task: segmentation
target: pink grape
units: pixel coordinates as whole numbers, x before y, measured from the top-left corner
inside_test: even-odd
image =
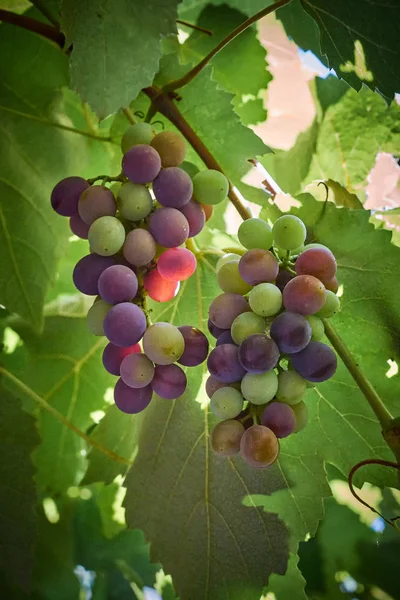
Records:
[[[335,352],[327,345],[321,342],[311,341],[304,350],[294,354],[290,357],[294,369],[305,379],[312,382],[322,382],[328,380],[335,373],[337,366],[337,358]]]
[[[129,149],[124,155],[122,161],[122,171],[127,178],[134,183],[139,184],[143,184],[151,182],[156,178],[160,171],[161,167],[161,160],[159,155],[153,147],[143,144],[139,144]]]
[[[305,317],[297,313],[286,311],[277,316],[272,322],[270,330],[270,334],[278,346],[280,351],[286,354],[290,354],[298,352],[304,349],[311,340],[312,332],[311,326]]]
[[[188,238],[193,237],[197,235],[201,232],[204,227],[206,221],[206,217],[205,212],[202,207],[202,205],[191,199],[188,203],[181,208],[180,211],[186,218],[188,222],[189,226],[189,233]]]
[[[104,320],[104,332],[109,341],[118,346],[125,347],[131,346],[136,343],[142,338],[147,326],[146,318],[142,310],[137,306],[128,302],[123,302],[112,307],[108,312]]]
[[[78,204],[78,211],[79,215],[84,222],[90,226],[95,220],[103,216],[115,216],[116,212],[116,204],[114,196],[110,189],[101,185],[94,185],[84,190],[80,197]]]
[[[197,366],[203,362],[207,358],[209,346],[209,342],[203,332],[194,327],[186,325],[177,327],[183,336],[185,345],[183,353],[179,359],[178,362],[184,366],[193,367]]]
[[[128,301],[134,298],[138,290],[138,281],[134,272],[128,267],[121,265],[114,265],[104,270],[100,276],[98,282],[98,288],[100,296],[109,304],[116,304]]]
[[[253,468],[266,468],[270,466],[277,460],[279,453],[279,442],[276,436],[272,430],[262,425],[253,425],[246,430],[242,436],[240,444],[240,453],[242,458]]]
[[[247,301],[243,296],[233,293],[224,293],[216,297],[212,302],[209,309],[209,318],[219,329],[230,329],[231,326],[234,320],[238,315],[251,310]]]
[[[335,276],[328,280],[321,280],[327,290],[331,291],[335,294],[338,290],[339,284],[336,276]]]
[[[131,264],[137,267],[142,267],[150,263],[154,259],[156,252],[156,243],[151,233],[144,229],[138,228],[129,232],[126,237],[123,248],[123,254],[125,259]]]
[[[245,370],[251,373],[258,374],[264,373],[274,368],[278,362],[280,356],[278,347],[274,341],[265,334],[254,334],[249,336],[240,344],[238,354],[240,363]]]
[[[108,257],[98,255],[94,253],[86,256],[79,260],[74,269],[73,274],[73,281],[76,288],[82,293],[88,295],[98,295],[98,281],[100,276],[105,269],[116,264],[115,258],[110,256]]]
[[[207,364],[210,374],[216,379],[221,382],[228,383],[232,383],[240,381],[242,379],[246,372],[239,361],[238,352],[238,346],[231,344],[224,344],[213,349],[209,355]]]
[[[210,220],[213,214],[214,208],[212,205],[208,205],[200,203],[199,203],[202,208],[204,211],[206,219],[206,222]]]
[[[152,382],[152,388],[155,393],[162,398],[167,399],[175,399],[181,396],[185,391],[187,384],[186,376],[183,370],[176,364],[171,364],[167,365],[157,365],[155,368],[155,373]]]
[[[168,280],[161,276],[158,270],[156,268],[145,274],[143,282],[144,288],[147,292],[150,298],[158,302],[166,302],[174,298],[179,289],[179,282]]]
[[[174,208],[170,208],[162,207],[151,214],[149,218],[149,229],[155,240],[160,245],[167,248],[171,248],[179,246],[185,242],[189,233],[189,225],[187,220],[183,214],[178,210]]]
[[[295,264],[295,268],[297,275],[304,275],[306,274],[311,275],[321,280],[330,280],[335,276],[337,267],[335,258],[331,252],[322,248],[311,248],[301,253],[298,257]]]
[[[111,343],[108,343],[103,352],[102,359],[103,365],[106,370],[111,374],[120,376],[120,367],[123,359],[127,356],[132,353],[140,353],[141,351],[140,345],[136,343],[132,346],[124,348],[115,345]]]
[[[187,279],[195,272],[197,264],[196,258],[192,252],[185,248],[181,248],[171,248],[162,253],[158,260],[157,267],[160,274],[166,279],[173,281],[182,281]]]
[[[117,407],[123,412],[129,414],[137,414],[146,408],[149,404],[152,398],[153,392],[151,385],[139,389],[135,389],[126,385],[120,378],[118,380],[114,388],[114,400]]]
[[[158,202],[165,207],[170,207],[179,209],[188,203],[192,196],[193,188],[193,184],[189,175],[182,169],[178,167],[168,167],[161,170],[153,183],[153,192]]]
[[[82,220],[78,214],[77,214],[70,217],[69,224],[71,230],[73,234],[82,239],[87,239],[88,237],[89,226]]]
[[[51,195],[51,204],[53,209],[59,214],[63,216],[71,217],[78,214],[78,204],[80,196],[84,190],[86,190],[89,186],[88,182],[84,179],[80,177],[69,177],[60,181],[53,189]]]
[[[289,405],[282,402],[277,402],[273,401],[267,405],[262,415],[262,424],[273,431],[277,438],[284,438],[293,433],[296,427],[296,418],[293,409]]]
[[[262,249],[250,249],[241,258],[239,262],[239,272],[242,279],[251,285],[257,285],[261,283],[272,283],[277,277],[279,270],[279,265],[277,260],[270,251]]]
[[[325,288],[320,280],[311,275],[298,275],[288,282],[283,291],[283,303],[287,311],[299,313],[303,315],[312,315],[319,311],[325,303],[326,293]]]

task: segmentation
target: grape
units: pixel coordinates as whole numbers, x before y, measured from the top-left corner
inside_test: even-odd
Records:
[[[156,178],[161,168],[161,160],[159,155],[154,148],[149,145],[141,144],[129,149],[124,155],[122,161],[122,170],[125,176],[134,183],[139,184],[143,184],[151,182]]]
[[[118,346],[127,347],[137,343],[142,337],[146,329],[146,318],[142,310],[137,306],[128,302],[123,302],[112,307],[106,316],[104,323],[104,328],[105,334],[109,341]]]
[[[339,311],[340,307],[340,300],[337,295],[328,289],[326,292],[326,297],[325,302],[322,308],[317,313],[318,317],[327,318],[332,317],[335,313]]]
[[[184,351],[178,362],[183,365],[189,367],[197,366],[203,362],[204,362],[208,355],[209,343],[203,332],[196,328],[188,325],[178,327],[184,339]]]
[[[175,167],[180,165],[183,161],[186,155],[186,145],[183,136],[179,133],[171,131],[163,131],[154,137],[151,143],[152,147],[157,151],[161,159],[162,167]]]
[[[226,387],[222,387],[215,391],[210,402],[210,408],[214,415],[220,419],[232,419],[240,414],[243,408],[244,399],[241,394],[237,389],[227,386]]]
[[[240,453],[242,458],[253,468],[266,468],[272,465],[278,457],[279,453],[279,441],[273,432],[268,428],[261,425],[253,425],[246,430],[242,436],[240,444]]]
[[[200,169],[194,164],[188,161],[184,161],[180,166],[180,168],[184,170],[191,178],[193,178],[195,174],[199,172]]]
[[[99,294],[104,300],[110,304],[115,304],[128,301],[135,297],[138,290],[138,281],[134,272],[128,267],[121,265],[113,265],[103,271],[99,278],[98,284]]]
[[[330,280],[335,276],[337,267],[335,258],[330,251],[320,248],[311,248],[301,253],[298,257],[295,264],[295,268],[297,275],[302,275],[306,274],[311,275],[321,280]]]
[[[252,312],[247,312],[239,315],[233,322],[231,328],[231,333],[234,343],[239,345],[244,339],[253,334],[265,332],[266,323],[264,318]]]
[[[213,206],[202,203],[200,203],[200,204],[204,211],[206,219],[206,222],[210,220],[213,214],[214,210]]]
[[[164,278],[173,281],[182,281],[187,279],[195,272],[197,263],[194,254],[189,250],[185,248],[181,248],[171,248],[165,251],[160,257],[157,264],[158,271]]]
[[[282,294],[278,287],[277,287],[271,283],[261,283],[254,287],[249,296],[249,303],[252,310],[257,314],[264,317],[272,316],[279,312],[282,306]]]
[[[283,312],[274,319],[271,325],[270,334],[278,346],[281,353],[290,354],[298,352],[305,348],[311,339],[311,327],[305,317],[297,313],[291,312]]]
[[[209,376],[206,382],[205,388],[207,394],[210,399],[216,390],[222,387],[232,387],[240,391],[240,382],[229,384],[223,382],[219,382],[218,380],[211,376]]]
[[[249,372],[257,374],[263,373],[269,371],[275,367],[279,359],[279,349],[275,342],[265,334],[253,334],[246,338],[239,346],[239,360],[241,365]]]
[[[217,274],[218,272],[221,268],[223,266],[229,262],[236,261],[236,262],[240,261],[241,257],[241,255],[240,254],[232,253],[228,253],[226,254],[225,254],[219,258],[216,264],[216,270]]]
[[[275,434],[277,438],[284,438],[293,433],[296,427],[296,418],[293,410],[289,405],[279,402],[270,402],[265,409],[262,416],[262,425],[272,430]]]
[[[153,269],[143,277],[143,285],[149,296],[153,300],[159,302],[167,302],[176,296],[180,286],[179,282],[170,281],[161,276],[157,269]]]
[[[108,343],[103,352],[102,359],[103,365],[106,370],[111,374],[120,376],[120,367],[123,359],[127,356],[132,353],[140,353],[141,351],[140,345],[136,343],[132,346],[125,348],[118,347],[111,343]]]
[[[224,344],[213,349],[209,355],[207,363],[208,369],[211,375],[219,381],[226,383],[233,383],[241,380],[245,374],[245,370],[239,362],[238,349],[236,345],[230,344]]]
[[[274,282],[278,274],[279,268],[278,262],[271,252],[261,249],[252,249],[245,253],[241,258],[239,264],[239,271],[242,278],[249,284],[253,286],[262,283],[269,283]]]
[[[302,377],[308,381],[315,382],[320,382],[325,381],[331,377],[335,373],[337,366],[337,360],[336,355],[330,347],[320,342],[313,342],[309,343],[305,349],[291,356],[291,361],[294,368]]]
[[[305,316],[311,327],[311,341],[321,341],[325,333],[323,321],[317,316],[313,315]]]
[[[188,237],[193,237],[197,235],[201,232],[204,227],[206,219],[204,209],[203,211],[202,205],[191,199],[187,204],[180,209],[180,212],[184,215],[188,222],[189,226],[189,233]]]
[[[261,249],[268,250],[271,248],[273,239],[271,227],[264,221],[258,218],[251,218],[242,222],[238,230],[238,237],[241,244],[248,249]]]
[[[189,233],[189,225],[187,220],[183,214],[178,210],[174,208],[168,208],[162,207],[151,214],[149,220],[149,227],[150,231],[157,243],[166,248],[171,248],[179,246],[185,242]]]
[[[120,377],[117,382],[114,389],[114,400],[117,407],[123,412],[129,414],[137,414],[146,408],[150,402],[152,398],[153,391],[150,385],[139,389],[135,389],[126,385]]]
[[[219,329],[229,329],[231,326],[235,318],[240,314],[251,310],[247,301],[241,295],[230,293],[228,294],[222,294],[216,297],[212,302],[209,309],[209,318]]]
[[[294,278],[294,275],[282,268],[281,270],[280,268],[275,283],[275,284],[283,293],[283,290],[289,281]]]
[[[243,295],[247,294],[251,290],[251,286],[247,282],[243,280],[239,272],[239,261],[231,261],[224,264],[219,270],[217,274],[217,281],[220,288],[227,293],[233,293]]]
[[[96,220],[90,227],[88,234],[88,240],[92,251],[102,256],[110,256],[115,254],[122,248],[125,238],[125,230],[123,225],[117,218],[110,216],[103,216]]]
[[[336,276],[334,276],[334,277],[328,280],[322,280],[322,282],[327,290],[331,291],[335,294],[338,290],[339,284]]]
[[[104,216],[115,216],[116,212],[116,205],[113,193],[106,187],[102,185],[94,185],[84,190],[79,199],[78,206],[78,213],[82,220],[88,225],[90,225],[97,219]]]
[[[288,311],[296,312],[305,315],[310,315],[319,311],[325,303],[326,293],[324,286],[318,279],[310,275],[300,275],[293,278],[285,287],[283,293],[283,304]]]
[[[241,382],[241,390],[244,398],[253,404],[258,405],[262,405],[273,399],[278,389],[278,377],[275,372],[276,371],[271,370],[267,372],[260,374],[246,373]]]
[[[333,257],[333,254],[330,249],[326,246],[319,243],[311,243],[304,246],[304,251],[317,248],[322,249],[331,253]]]
[[[208,329],[210,333],[214,338],[218,339],[221,335],[227,331],[229,331],[228,329],[224,329],[217,327],[209,318],[208,323]]]
[[[207,205],[216,205],[223,201],[226,197],[229,190],[229,184],[227,179],[224,174],[216,170],[210,170],[201,171],[193,177],[193,196],[197,201]]]
[[[151,212],[153,205],[153,200],[147,186],[129,182],[127,182],[121,186],[118,192],[118,206],[121,217],[131,221],[139,221],[147,217]]]
[[[136,267],[141,267],[147,265],[154,259],[156,252],[156,243],[152,235],[145,229],[138,228],[129,232],[126,237],[123,248],[123,253],[124,257],[128,262]]]
[[[278,388],[276,394],[278,400],[287,404],[293,405],[299,402],[305,394],[307,387],[306,381],[295,371],[283,371],[278,374]]]
[[[134,388],[141,388],[145,387],[151,383],[153,379],[155,370],[153,364],[146,355],[139,353],[131,353],[124,358],[121,363],[120,370],[121,378],[127,386]]]
[[[240,440],[245,431],[244,427],[240,422],[233,419],[218,422],[211,433],[211,448],[216,455],[227,457],[233,456],[239,452],[240,448]]]
[[[88,311],[87,316],[87,325],[89,330],[93,335],[98,336],[104,336],[104,320],[107,314],[112,307],[112,305],[108,303],[101,299],[95,300],[93,304]]]
[[[283,215],[277,219],[273,226],[272,231],[275,245],[280,248],[287,250],[293,250],[304,244],[306,237],[306,228],[303,222],[297,217],[293,215]]]
[[[176,208],[180,209],[186,205],[192,197],[193,187],[192,181],[189,175],[183,170],[178,167],[168,167],[161,170],[159,174],[153,182],[153,191],[156,198],[161,205],[168,207]]]
[[[84,179],[80,177],[69,177],[60,181],[53,189],[51,195],[51,204],[53,209],[59,214],[63,216],[71,217],[78,214],[78,204],[80,196],[84,190],[88,188],[89,186],[88,182]]]
[[[229,330],[226,330],[217,338],[216,345],[217,346],[224,344],[235,344],[234,340],[233,339]]]
[[[100,256],[94,253],[86,256],[79,260],[74,269],[73,274],[73,281],[76,288],[82,293],[88,295],[98,295],[98,281],[100,276],[105,269],[116,264],[115,258]]]
[[[153,391],[159,396],[164,399],[175,399],[181,396],[186,391],[187,381],[186,376],[183,370],[178,365],[172,364],[166,365],[157,365],[155,369],[155,373],[152,385]]]
[[[146,354],[154,363],[161,365],[168,365],[178,360],[183,354],[185,345],[183,336],[179,329],[170,323],[162,322],[157,322],[149,327],[146,331],[143,338],[143,347]]]
[[[128,150],[134,146],[143,144],[147,145],[151,143],[154,134],[151,124],[142,122],[130,126],[125,132],[123,136],[121,141],[121,145],[122,153],[125,154]]]
[[[69,225],[71,230],[73,234],[82,239],[87,239],[88,235],[89,227],[86,223],[84,223],[78,214],[70,217],[69,221]]]
[[[307,425],[308,419],[308,407],[302,400],[291,407],[294,412],[296,420],[296,425],[294,431],[295,434],[300,431]]]

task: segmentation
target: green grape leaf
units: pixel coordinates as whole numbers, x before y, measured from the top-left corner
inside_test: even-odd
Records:
[[[66,251],[64,253],[58,265],[57,279],[50,285],[46,297],[46,304],[55,300],[61,295],[68,294],[72,295],[78,293],[73,283],[72,274],[75,266],[79,260],[89,252],[87,240],[75,239],[67,243]]]
[[[331,179],[329,179],[323,182],[313,182],[306,187],[306,191],[314,196],[318,201],[325,201],[327,200],[334,203],[337,207],[344,207],[356,209],[362,209],[363,205],[355,194],[350,193],[348,190],[339,183]]]
[[[132,101],[143,87],[150,86],[157,71],[161,54],[161,38],[176,33],[177,0],[152,0],[141,4],[124,0],[116,5],[113,1],[88,0],[84,2],[77,0],[63,0],[61,10],[62,31],[66,34],[67,44],[73,44],[70,60],[71,85],[102,119],[106,117]]]
[[[316,77],[314,81],[318,103],[323,113],[332,105],[337,103],[349,89],[348,84],[343,80],[338,79],[335,75],[330,75],[325,78]]]
[[[266,591],[274,594],[276,600],[284,600],[291,598],[298,600],[308,600],[304,590],[306,582],[301,572],[298,567],[298,558],[295,554],[291,554],[288,564],[288,568],[284,576],[274,575],[271,576]]]
[[[0,568],[8,572],[13,580],[25,589],[29,590],[31,583],[31,572],[33,565],[33,555],[36,533],[36,492],[34,482],[34,469],[31,459],[31,454],[38,444],[39,439],[34,418],[22,410],[20,400],[1,389],[0,416],[0,450],[1,454],[0,475]]]
[[[305,51],[309,50],[313,52],[318,58],[324,62],[325,58],[321,52],[320,37],[318,27],[314,20],[303,8],[300,0],[292,0],[288,5],[283,7],[276,11],[276,16],[282,23],[289,38],[292,38],[297,45]]]

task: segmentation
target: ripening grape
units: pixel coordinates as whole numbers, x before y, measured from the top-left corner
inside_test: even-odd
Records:
[[[294,278],[294,275],[288,271],[283,268],[280,268],[276,279],[275,284],[280,290],[282,292],[285,287],[290,280]]]
[[[296,425],[294,431],[296,433],[302,430],[307,425],[308,419],[308,408],[306,404],[302,401],[301,401],[291,406],[291,407],[294,412],[296,420]]]
[[[103,365],[106,370],[111,374],[119,376],[120,374],[120,367],[123,359],[127,356],[132,353],[140,353],[141,349],[139,344],[135,344],[132,346],[126,348],[118,347],[111,343],[108,343],[103,352],[102,359]]]
[[[229,386],[239,390],[239,392],[241,388],[239,382],[228,384],[223,382],[219,382],[218,380],[211,376],[210,375],[206,381],[205,388],[207,394],[210,399],[216,390],[222,388],[220,387],[225,387]]]
[[[159,203],[164,206],[181,209],[188,203],[192,196],[193,188],[193,184],[189,175],[183,170],[178,167],[169,167],[162,169],[156,178],[153,183],[153,191],[156,198]]]
[[[151,144],[154,134],[152,126],[148,123],[142,122],[130,126],[125,132],[123,136],[121,141],[121,145],[122,153],[125,154],[128,150],[134,146],[143,144],[147,145]]]
[[[118,206],[121,217],[131,221],[139,221],[147,217],[151,212],[153,205],[153,200],[147,186],[130,182],[126,182],[121,186],[118,192]]]
[[[318,316],[314,315],[310,315],[305,317],[309,323],[311,327],[311,341],[320,341],[323,337],[325,332],[324,325],[322,321]]]
[[[208,329],[210,333],[214,338],[218,339],[221,335],[227,331],[229,331],[229,329],[224,329],[217,327],[209,318],[208,323]]]
[[[178,327],[184,339],[184,349],[183,353],[179,359],[178,362],[184,366],[193,367],[197,366],[203,362],[208,357],[209,342],[203,332],[196,328],[188,325]]]
[[[239,361],[246,371],[257,374],[263,373],[269,371],[275,367],[279,359],[279,350],[277,344],[265,334],[253,334],[246,338],[239,346]]]
[[[326,246],[319,243],[311,243],[304,246],[304,251],[311,249],[316,249],[314,248],[322,249],[329,252],[333,255],[333,254],[330,249]]]
[[[115,216],[116,212],[116,205],[114,196],[110,189],[102,185],[94,185],[84,190],[79,199],[78,206],[78,212],[80,217],[86,224],[90,225],[97,219],[104,216]]]
[[[137,353],[131,353],[122,360],[120,367],[120,375],[125,384],[133,388],[141,388],[145,387],[151,383],[153,379],[155,370],[153,364],[145,354]]]
[[[320,382],[325,381],[331,377],[335,373],[337,366],[337,360],[336,355],[330,347],[320,342],[310,342],[306,348],[300,352],[291,355],[291,361],[294,368],[302,377],[308,381],[315,382]]]
[[[325,302],[322,308],[318,311],[317,316],[324,318],[329,318],[333,316],[337,312],[340,310],[340,300],[336,294],[329,290],[326,290],[326,297]]]
[[[110,304],[115,304],[128,301],[134,298],[138,290],[138,281],[136,275],[129,267],[122,265],[113,265],[103,271],[99,278],[98,284],[99,294],[104,300]]]
[[[229,386],[219,388],[213,394],[210,403],[210,408],[214,415],[219,418],[224,420],[227,419],[232,419],[240,414],[243,408],[244,399],[243,398],[240,391]]]
[[[283,371],[278,374],[278,388],[276,392],[276,398],[280,401],[290,405],[293,405],[301,401],[307,389],[307,382],[295,371],[290,370],[288,371]]]
[[[169,323],[163,322],[157,322],[149,327],[146,331],[143,338],[143,346],[145,354],[155,363],[161,365],[168,365],[178,360],[184,352],[184,339],[182,334],[177,327]]]
[[[238,294],[226,293],[227,294],[222,294],[216,297],[212,302],[209,309],[209,318],[219,329],[229,329],[231,326],[235,318],[240,314],[251,310],[247,300]]]
[[[108,303],[101,299],[95,301],[88,311],[87,316],[87,326],[89,330],[93,335],[98,336],[104,336],[104,320],[107,314],[112,307],[112,305]]]
[[[175,297],[178,292],[180,284],[177,282],[168,280],[161,276],[157,269],[158,268],[153,269],[144,276],[143,282],[143,286],[152,300],[159,302],[166,302]]]
[[[229,253],[225,254],[219,258],[216,264],[216,272],[218,273],[222,266],[229,262],[234,261],[240,261],[241,257],[241,255],[240,254],[232,253]]]
[[[242,222],[238,230],[238,237],[241,244],[248,249],[261,249],[268,250],[271,248],[273,239],[271,227],[264,221],[258,218],[251,218]]]
[[[129,414],[137,414],[146,408],[152,399],[153,391],[150,385],[143,388],[136,389],[126,385],[120,377],[117,382],[114,389],[114,400],[117,407],[123,412]]]
[[[227,196],[229,189],[229,184],[227,179],[224,174],[217,170],[207,169],[209,170],[201,171],[193,177],[193,196],[197,202],[207,205],[216,205],[223,201]]]
[[[167,248],[171,248],[179,246],[185,242],[188,237],[189,231],[189,225],[187,220],[183,214],[175,208],[163,207],[151,214],[149,220],[149,229],[155,240],[160,245]]]
[[[328,280],[322,280],[322,282],[327,290],[331,291],[334,293],[338,292],[339,284],[336,276],[334,276],[334,277]]]
[[[146,328],[146,318],[142,310],[137,306],[128,302],[123,302],[112,307],[107,314],[104,321],[104,332],[109,341],[118,346],[127,347],[134,345],[142,338]]]
[[[235,344],[235,343],[231,335],[231,334],[230,330],[226,330],[217,338],[216,345],[217,346],[224,344]]]
[[[239,345],[244,339],[253,334],[265,332],[266,322],[264,318],[252,312],[246,312],[241,314],[233,321],[230,332],[234,343]]]
[[[283,291],[283,304],[287,310],[305,315],[309,315],[317,313],[325,303],[326,293],[325,288],[319,280],[313,276],[309,275],[298,275],[288,282]]]
[[[70,217],[69,224],[71,230],[73,234],[82,239],[87,239],[88,236],[89,226],[82,220],[78,214],[77,214]]]
[[[285,438],[295,431],[296,425],[296,418],[293,409],[287,404],[279,402],[270,402],[264,410],[262,417],[262,425],[269,428],[274,432],[277,438]]]
[[[166,365],[157,365],[155,368],[155,372],[152,384],[153,391],[159,396],[164,399],[172,400],[180,397],[185,392],[187,384],[187,379],[185,373],[178,365],[172,364]]]
[[[116,254],[122,247],[125,240],[125,230],[123,225],[117,218],[110,216],[103,216],[96,220],[90,227],[88,234],[88,240],[92,251],[102,256],[110,256]]]
[[[245,431],[244,426],[239,421],[232,419],[218,422],[211,433],[210,439],[213,452],[217,455],[227,457],[233,456],[240,451],[240,440]]]
[[[155,149],[149,145],[141,144],[130,148],[124,155],[122,161],[122,170],[125,176],[134,183],[139,184],[145,184],[153,181],[157,176],[161,168],[161,160],[159,155]]]
[[[188,161],[184,161],[184,162],[180,164],[180,168],[183,169],[192,179],[197,172],[198,173],[200,169],[194,164]]]
[[[163,131],[155,136],[150,144],[158,153],[161,159],[162,167],[175,167],[180,165],[183,161],[186,155],[186,144],[183,136],[179,133],[172,131]]]
[[[73,274],[73,281],[76,288],[82,293],[88,295],[98,295],[98,281],[100,276],[105,269],[116,264],[115,258],[111,257],[104,257],[94,253],[86,256],[79,260],[74,269]]]
[[[129,232],[126,237],[123,247],[123,254],[125,259],[131,264],[136,267],[141,267],[147,265],[154,259],[156,252],[156,243],[151,233],[144,229],[138,228]]]
[[[264,317],[272,316],[279,312],[282,306],[282,294],[278,287],[277,287],[271,283],[260,283],[251,290],[249,297],[249,302],[251,310],[257,314]]]
[[[221,266],[217,273],[217,281],[220,288],[227,293],[233,293],[243,295],[247,294],[252,288],[241,276],[239,270],[239,261],[230,261]]]
[[[330,280],[335,276],[337,267],[335,259],[331,251],[320,248],[311,248],[301,253],[298,257],[295,264],[295,268],[297,275],[302,275],[306,274],[311,275],[321,280]]]
[[[200,203],[200,204],[204,211],[206,219],[206,221],[209,221],[213,215],[214,209],[212,205],[208,205],[203,203]]]
[[[267,372],[260,374],[246,373],[241,382],[241,390],[244,398],[253,404],[258,405],[263,405],[273,399],[278,389],[278,377],[275,372],[276,371],[271,370]]]
[[[63,216],[71,217],[78,214],[78,204],[80,196],[89,186],[88,182],[84,179],[80,177],[69,177],[60,181],[53,189],[51,195],[51,204],[53,209],[59,214]]]
[[[239,264],[239,272],[243,280],[253,286],[262,283],[270,283],[276,280],[279,269],[279,265],[277,260],[272,253],[267,250],[259,249],[255,248],[245,253],[241,258]]]
[[[277,316],[273,321],[270,328],[270,334],[278,346],[281,353],[288,354],[296,353],[305,348],[311,339],[311,327],[305,317],[297,313],[286,311]]]
[[[207,363],[208,369],[210,374],[219,381],[226,383],[232,383],[240,381],[245,374],[245,370],[239,362],[238,351],[238,346],[231,344],[224,344],[213,349],[209,355]]]
[[[162,253],[158,261],[157,266],[159,273],[166,279],[173,281],[182,281],[187,279],[195,272],[197,263],[195,255],[189,249],[177,247],[179,248],[171,248]]]
[[[192,199],[190,201],[181,208],[180,207],[180,212],[184,215],[188,222],[189,226],[189,233],[188,238],[193,237],[197,235],[201,232],[204,227],[206,219],[205,213],[202,207],[203,206]]]
[[[303,222],[297,217],[293,215],[283,215],[277,219],[273,226],[272,230],[274,242],[276,246],[285,250],[294,250],[304,244],[306,237],[306,228]]]
[[[253,468],[266,468],[272,465],[278,457],[279,453],[279,442],[276,436],[271,429],[261,425],[253,425],[244,432],[241,438],[240,447],[240,453],[242,458]]]

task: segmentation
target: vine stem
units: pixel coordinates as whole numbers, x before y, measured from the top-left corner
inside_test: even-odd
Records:
[[[61,413],[40,396],[11,373],[2,367],[0,367],[0,373],[6,377],[31,398],[41,407],[53,415],[56,419],[75,433],[84,440],[91,446],[110,458],[112,460],[129,466],[131,465],[131,461],[117,454],[103,446],[94,440],[84,432],[77,427]]]
[[[56,43],[60,48],[64,48],[65,36],[56,27],[41,22],[35,19],[33,19],[24,15],[20,15],[6,10],[0,9],[0,21],[15,25],[38,34]]]
[[[132,111],[129,107],[126,107],[122,109],[123,114],[124,114],[129,122],[133,125],[137,122],[135,117]]]
[[[195,24],[186,21],[181,19],[177,19],[176,21],[177,23],[194,30],[199,31],[207,35],[212,36],[213,32],[210,30]]]

